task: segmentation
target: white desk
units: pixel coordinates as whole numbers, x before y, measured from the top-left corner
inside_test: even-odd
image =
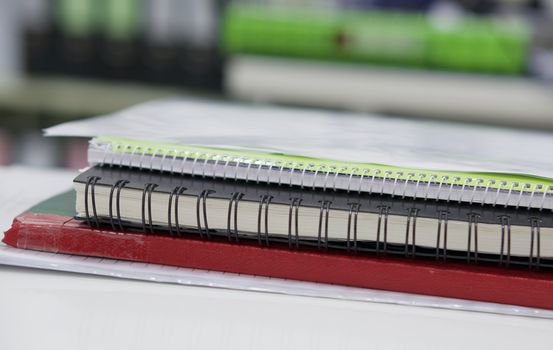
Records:
[[[173,348],[178,349],[219,348],[256,349],[262,348],[335,349],[371,348],[386,349],[408,348],[413,349],[513,349],[550,347],[553,342],[553,320],[481,313],[285,295],[155,283],[10,267],[0,267],[0,349],[103,349],[107,348],[132,349]],[[71,174],[49,174],[41,172],[39,186],[43,186],[42,194],[62,188]],[[17,177],[22,183],[37,176],[36,171],[24,168],[0,169],[0,187],[19,185],[4,183],[8,173],[17,172]],[[22,199],[27,195],[22,191],[18,198]],[[10,200],[1,194],[0,201]],[[37,186],[33,192],[36,196],[40,190]]]

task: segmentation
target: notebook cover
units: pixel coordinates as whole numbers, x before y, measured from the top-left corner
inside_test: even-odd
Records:
[[[338,252],[325,252],[307,249],[293,250],[277,245],[266,247],[242,243],[238,244],[217,240],[204,240],[197,238],[177,238],[165,236],[148,235],[132,232],[116,232],[106,229],[93,229],[72,217],[74,193],[69,192],[42,203],[15,218],[11,228],[5,232],[3,242],[14,247],[44,251],[120,259],[185,267],[334,284],[473,300],[542,308],[553,309],[553,274],[546,271],[535,271],[524,269],[509,269],[425,260],[385,257],[356,256]]]

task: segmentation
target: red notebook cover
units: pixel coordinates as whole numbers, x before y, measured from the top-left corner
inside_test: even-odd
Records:
[[[316,250],[290,250],[286,247],[275,245],[268,247],[244,243],[231,243],[224,241],[149,235],[132,232],[114,232],[108,229],[94,229],[68,216],[49,213],[27,212],[15,218],[12,226],[5,234],[3,241],[10,246],[26,249],[120,259],[185,267],[300,280],[386,290],[517,305],[531,307],[553,309],[553,276],[550,272],[519,269],[508,269],[490,266],[470,265],[458,263],[401,258],[372,256],[358,256],[340,252],[324,252]]]

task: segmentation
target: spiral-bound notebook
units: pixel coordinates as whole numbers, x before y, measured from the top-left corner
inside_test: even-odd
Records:
[[[404,198],[415,198],[483,205],[553,209],[553,171],[548,161],[553,144],[553,138],[547,133],[412,120],[346,113],[252,106],[200,100],[167,100],[150,102],[104,117],[67,123],[46,130],[46,135],[94,137],[89,146],[88,159],[91,164],[105,164],[174,173],[207,176],[233,181],[261,182],[323,190],[344,190],[350,192],[387,194]]]
[[[448,203],[375,194],[354,194],[343,191],[326,191],[285,187],[263,183],[259,184],[154,172],[143,172],[127,168],[113,168],[107,166],[90,168],[75,179],[77,217],[87,221],[91,226],[109,225],[114,230],[137,229],[148,234],[164,232],[175,237],[191,233],[206,238],[221,236],[232,242],[251,241],[268,247],[272,241],[283,243],[290,247],[309,246],[321,249],[339,249],[351,252],[373,252],[393,255],[430,257],[443,260],[448,259],[479,263],[489,262],[504,265],[521,265],[553,267],[553,215],[544,215],[537,209],[522,209],[475,205],[453,202]]]

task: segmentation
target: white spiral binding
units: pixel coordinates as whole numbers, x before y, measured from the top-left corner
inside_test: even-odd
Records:
[[[426,200],[428,199],[428,195],[430,191],[430,186],[433,180],[438,177],[437,175],[433,174],[430,175],[430,179],[427,183],[427,185],[424,198]]]
[[[413,195],[413,199],[417,198],[419,185],[420,185],[421,180],[426,177],[426,174],[422,173],[418,175],[420,176],[419,177],[416,183]]]
[[[414,173],[410,172],[409,174],[408,172],[408,177],[406,181],[404,183],[402,195],[402,199],[404,199],[406,194],[407,186],[411,180],[415,175]]]
[[[366,168],[364,168],[361,175],[357,191],[359,195],[361,192],[361,186],[363,182],[363,180],[368,172],[370,172],[370,169]]]
[[[484,180],[479,178],[477,179],[476,180],[477,183],[473,188],[471,196],[469,203],[470,204],[472,204],[473,203],[476,192],[477,189],[482,182],[484,182]],[[521,191],[521,196],[523,192]]]
[[[514,190],[520,185],[516,182],[501,181],[492,193],[489,188],[496,183],[491,179],[483,187],[484,179],[479,179],[453,177],[448,186],[447,195],[443,199],[443,189],[445,182],[449,179],[447,175],[426,174],[422,173],[414,181],[415,173],[407,173],[407,179],[402,180],[403,172],[399,171],[374,169],[366,168],[360,169],[353,167],[328,165],[304,164],[300,162],[284,162],[280,160],[245,158],[225,154],[193,152],[171,149],[144,147],[125,144],[105,144],[101,155],[97,156],[95,162],[120,167],[126,166],[152,170],[168,171],[173,174],[176,167],[180,167],[180,174],[208,176],[226,179],[231,177],[236,180],[254,181],[249,177],[254,177],[256,182],[277,183],[280,187],[283,183],[294,186],[328,189],[336,191],[342,189],[350,192],[353,188],[357,193],[365,192],[372,193],[375,189],[381,194],[387,193],[393,197],[400,194],[404,199],[412,186],[410,197],[429,199],[432,195],[435,200],[443,200],[450,202],[455,191],[458,203],[465,201],[472,204],[478,196],[481,206],[487,203],[496,206],[500,203],[506,207],[511,205],[517,208],[525,202],[528,209],[533,208],[543,210],[546,204],[549,209],[553,209],[553,204],[546,201],[553,196],[553,186],[522,184],[522,189]],[[240,173],[245,167],[245,176],[241,177]],[[345,179],[343,185],[339,183],[342,177]],[[398,192],[398,186],[403,183],[402,189]],[[475,180],[476,185],[468,185]],[[360,175],[356,174],[359,170],[363,171]],[[539,192],[542,198],[536,198]],[[299,173],[297,182],[295,177]],[[428,176],[429,180],[422,180]]]

